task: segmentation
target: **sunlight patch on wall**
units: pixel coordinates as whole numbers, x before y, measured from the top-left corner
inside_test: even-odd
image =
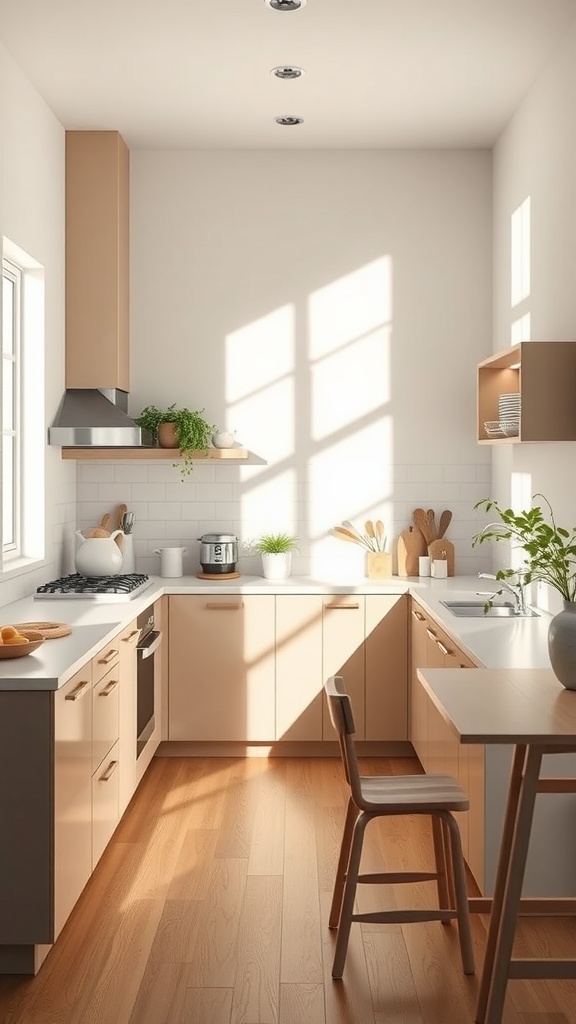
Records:
[[[243,541],[254,540],[261,532],[283,532],[296,533],[298,529],[298,482],[295,468],[276,472],[273,476],[259,482],[254,480],[252,485],[243,495],[241,501],[241,515],[245,530],[242,537]],[[245,535],[247,530],[251,536]]]
[[[295,455],[295,421],[296,409],[295,380],[292,376],[273,383],[237,402],[229,410],[228,415],[230,428],[236,430],[238,439],[261,452],[269,467]]]
[[[527,313],[515,320],[511,326],[511,344],[516,345],[531,340],[531,313]]]
[[[512,308],[530,295],[531,287],[531,199],[529,195],[511,214],[511,302]]]
[[[295,364],[295,311],[293,305],[288,304],[257,320],[227,335],[225,342],[225,393],[227,408],[233,407],[235,403],[257,393],[279,379],[294,372]],[[232,408],[230,415],[233,420],[235,414]]]
[[[311,360],[317,360],[391,322],[392,318],[392,257],[384,256],[347,275],[343,276],[311,294],[308,305],[309,341],[309,355]]]
[[[384,326],[329,354],[311,366],[311,432],[314,440],[319,440],[344,429],[386,405],[391,399],[390,368],[390,326]]]

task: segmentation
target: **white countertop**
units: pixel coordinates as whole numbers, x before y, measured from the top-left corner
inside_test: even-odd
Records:
[[[66,622],[72,626],[71,636],[47,640],[36,651],[25,657],[0,661],[0,690],[52,690],[61,686],[91,657],[153,602],[164,594],[319,594],[342,593],[373,594],[412,594],[470,656],[488,668],[550,668],[547,639],[550,614],[543,612],[537,617],[517,620],[456,618],[439,603],[446,598],[469,598],[484,587],[476,577],[455,576],[444,580],[393,577],[389,580],[376,581],[367,579],[336,582],[295,576],[286,581],[268,581],[262,577],[244,576],[236,580],[223,582],[201,580],[193,575],[174,579],[151,577],[149,588],[137,598],[117,602],[80,599],[35,599],[31,597],[0,608],[0,624],[48,621]]]

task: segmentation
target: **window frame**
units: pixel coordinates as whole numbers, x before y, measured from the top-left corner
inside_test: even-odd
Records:
[[[2,369],[0,374],[3,400],[5,395],[6,373],[11,377],[11,402],[12,412],[10,426],[4,423],[4,406],[2,413],[1,447],[2,455],[2,520],[0,528],[0,534],[2,538],[2,563],[5,568],[11,560],[22,557],[22,459],[23,455],[22,438],[23,424],[22,321],[24,277],[23,268],[4,255],[2,261],[3,279],[2,323]],[[4,455],[7,437],[12,439],[11,480],[10,490],[12,498],[9,516],[5,517],[5,498],[6,491]],[[4,332],[6,327],[4,304],[4,280],[10,281],[12,285],[11,343],[7,352],[5,345]],[[5,540],[5,518],[11,519],[11,540]]]

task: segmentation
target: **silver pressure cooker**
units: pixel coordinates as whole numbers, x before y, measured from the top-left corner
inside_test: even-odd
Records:
[[[200,546],[200,562],[203,572],[207,574],[226,574],[235,572],[238,555],[238,544],[236,535],[215,533],[208,533],[199,538]]]

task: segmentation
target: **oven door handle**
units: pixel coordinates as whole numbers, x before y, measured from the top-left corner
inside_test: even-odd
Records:
[[[156,631],[152,630],[138,644],[136,648],[138,656],[143,659],[149,657],[154,654],[159,647],[162,639],[162,635],[161,631]]]

